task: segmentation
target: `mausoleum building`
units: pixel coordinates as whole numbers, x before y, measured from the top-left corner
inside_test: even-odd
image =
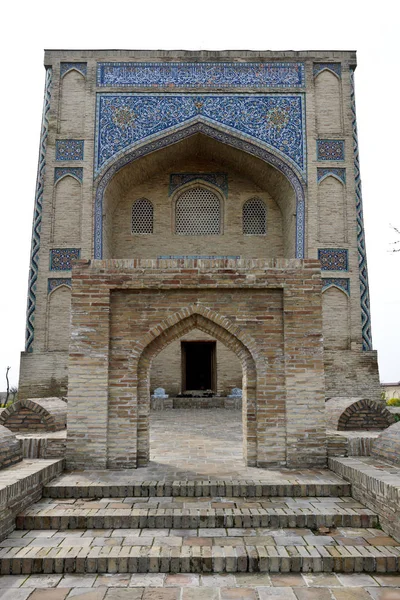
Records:
[[[332,397],[380,399],[376,354],[372,347],[354,88],[356,52],[228,52],[48,50],[45,54],[46,81],[34,215],[25,351],[21,355],[20,398],[68,395],[68,465],[93,468],[145,466],[149,458],[148,419],[151,393],[160,386],[168,397],[205,395],[226,399],[234,387],[243,389],[244,458],[250,466],[326,464],[325,400]]]

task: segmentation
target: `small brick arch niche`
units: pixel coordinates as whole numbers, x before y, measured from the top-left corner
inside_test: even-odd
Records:
[[[340,431],[359,430],[384,430],[395,422],[394,416],[388,411],[384,405],[369,399],[361,398],[331,398],[326,402],[327,422],[327,428]]]
[[[3,425],[13,432],[52,432],[61,430],[66,428],[67,408],[67,404],[59,398],[30,399],[22,399],[14,403],[2,412],[0,416],[0,424]]]

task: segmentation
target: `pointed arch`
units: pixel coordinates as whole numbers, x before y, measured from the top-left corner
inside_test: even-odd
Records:
[[[57,178],[57,179],[55,182],[55,187],[57,187],[59,183],[65,179],[66,178],[70,177],[80,183],[81,185],[82,181],[78,175],[74,173],[70,172],[68,173],[66,173]]]
[[[343,293],[346,297],[349,297],[350,295],[348,289],[344,289],[340,284],[336,283],[328,283],[327,285],[323,287],[322,291],[322,295],[323,294],[329,290],[329,289],[334,288],[338,290]]]
[[[269,149],[257,145],[254,141],[244,140],[230,132],[219,129],[217,125],[199,121],[188,125],[172,133],[167,133],[157,139],[126,151],[122,156],[117,156],[104,173],[100,174],[97,179],[97,186],[94,213],[94,259],[101,259],[103,255],[103,200],[106,188],[115,175],[128,164],[151,153],[179,142],[184,139],[199,133],[240,150],[262,160],[282,173],[289,182],[294,191],[296,201],[295,258],[304,258],[305,248],[305,183],[301,176],[289,162]]]
[[[53,244],[59,245],[75,243],[78,244],[81,239],[81,221],[82,199],[82,183],[77,176],[71,173],[67,173],[58,179],[54,187],[53,208],[52,239]]]
[[[254,341],[230,320],[202,305],[190,305],[167,318],[149,330],[145,336],[134,344],[128,362],[127,387],[123,387],[118,397],[111,400],[108,436],[108,468],[115,468],[123,466],[119,463],[121,440],[130,440],[130,447],[127,451],[128,459],[131,465],[144,466],[148,463],[150,450],[149,435],[150,389],[150,372],[153,359],[168,345],[194,329],[198,329],[212,336],[233,351],[241,362],[243,371],[243,453],[246,463],[250,466],[257,466],[257,373],[265,373],[265,362]],[[119,417],[120,406],[128,404],[131,408],[125,412],[123,419]],[[132,395],[135,400],[132,408]],[[123,457],[125,465],[127,456]]]
[[[319,179],[318,180],[318,185],[319,185],[325,180],[330,177],[334,178],[335,179],[344,186],[344,182],[339,175],[336,174],[332,172],[330,172],[325,174]]]

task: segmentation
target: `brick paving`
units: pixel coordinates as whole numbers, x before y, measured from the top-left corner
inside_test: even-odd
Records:
[[[84,487],[129,485],[135,482],[154,481],[197,481],[201,480],[226,481],[239,481],[243,484],[247,481],[276,485],[348,485],[344,480],[327,469],[262,469],[244,466],[242,450],[242,433],[241,412],[221,409],[193,410],[187,409],[175,409],[150,413],[150,465],[140,469],[75,471],[64,474],[47,488],[71,486]]]
[[[263,600],[275,598],[285,600],[400,600],[400,575],[340,574],[278,574],[257,573],[253,574],[209,574],[205,575],[189,574],[122,574],[78,575],[72,574],[60,575],[0,576],[0,599],[5,600],[63,600],[73,598],[84,598],[88,600],[227,600],[235,599],[248,600]]]

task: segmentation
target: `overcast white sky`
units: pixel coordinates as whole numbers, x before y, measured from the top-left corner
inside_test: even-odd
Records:
[[[65,2],[34,0],[8,3],[2,8],[1,55],[1,126],[0,313],[0,391],[5,389],[5,368],[11,366],[10,377],[12,386],[18,383],[19,354],[24,348],[25,314],[31,231],[44,82],[43,48],[91,49],[96,48],[162,49],[206,49],[297,50],[336,49],[357,50],[356,92],[365,220],[372,312],[373,347],[378,350],[381,382],[400,381],[400,252],[393,255],[391,243],[397,238],[389,224],[400,226],[399,146],[400,136],[400,73],[399,50],[400,20],[395,11],[395,1],[339,0],[332,2],[300,0],[241,0],[205,0],[198,2],[171,0],[134,1],[72,0]]]

